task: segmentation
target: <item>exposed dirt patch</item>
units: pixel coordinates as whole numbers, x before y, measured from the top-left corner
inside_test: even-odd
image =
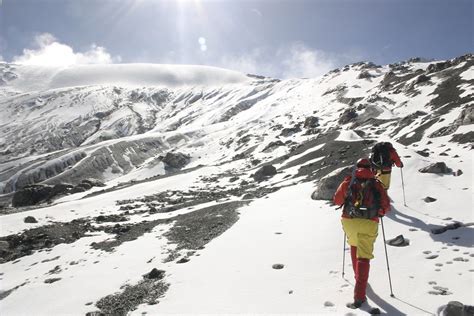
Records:
[[[22,233],[18,234],[1,237],[0,241],[6,241],[9,245],[8,249],[4,250],[0,250],[0,263],[11,261],[31,254],[36,250],[55,247],[53,246],[64,243],[71,243],[85,236],[89,232],[98,230],[92,226],[89,222],[84,219],[78,219],[67,223],[57,223],[27,230]]]
[[[160,280],[146,279],[134,285],[125,285],[121,292],[106,296],[102,298],[95,304],[101,311],[107,315],[118,315],[116,316],[126,315],[130,311],[135,310],[138,305],[146,303],[146,304],[153,305],[158,303],[158,299],[166,292],[169,286],[170,285]]]

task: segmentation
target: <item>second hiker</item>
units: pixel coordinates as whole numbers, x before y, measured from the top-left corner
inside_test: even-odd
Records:
[[[370,156],[370,160],[375,170],[376,177],[381,181],[385,189],[388,190],[390,186],[391,174],[392,166],[395,164],[398,168],[403,168],[403,164],[399,156],[394,148],[390,142],[380,142],[375,144],[373,148]]]

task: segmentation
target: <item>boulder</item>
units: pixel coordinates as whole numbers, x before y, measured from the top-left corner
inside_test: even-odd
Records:
[[[304,122],[304,128],[314,128],[319,126],[319,120],[318,118],[313,116],[310,116],[306,118]]]
[[[287,137],[291,136],[296,133],[301,132],[301,129],[299,125],[295,125],[294,127],[287,128],[283,128],[280,134],[280,136]]]
[[[275,175],[277,172],[276,168],[272,165],[264,165],[253,175],[251,176],[255,179],[254,180],[259,182],[264,180]]]
[[[150,272],[144,275],[144,278],[149,279],[155,279],[159,280],[164,278],[165,274],[165,271],[163,270],[159,270],[155,268],[153,268]]]
[[[49,198],[53,188],[52,186],[40,184],[35,184],[33,185],[29,185],[15,192],[12,199],[12,206],[15,207],[28,206],[37,204],[46,200]]]
[[[428,203],[434,202],[438,199],[434,198],[433,198],[429,196],[428,196],[423,199],[426,203]]]
[[[169,167],[171,168],[180,169],[184,167],[185,165],[189,163],[190,159],[189,155],[184,154],[179,152],[168,152],[165,156],[162,161]]]
[[[435,163],[430,165],[426,167],[419,169],[419,172],[421,173],[425,173],[444,174],[450,174],[452,171],[452,169],[448,168],[446,164],[443,162],[437,162]]]
[[[340,116],[338,122],[340,124],[346,124],[354,120],[358,115],[355,109],[349,108],[350,109],[346,109]]]
[[[415,84],[418,84],[429,81],[430,79],[430,77],[423,74],[419,76],[418,76],[415,81]]]
[[[387,244],[392,246],[399,247],[404,247],[409,245],[409,240],[404,238],[403,234],[398,236],[392,239],[388,240],[387,239]]]
[[[345,177],[350,176],[352,172],[352,167],[344,167],[333,172],[327,176],[321,179],[317,185],[317,187],[310,197],[314,200],[332,200],[335,193],[338,187]]]
[[[38,223],[35,217],[31,216],[28,216],[24,218],[24,222],[27,223]]]
[[[86,182],[82,182],[78,184],[77,187],[80,187],[86,189],[84,190],[88,190],[92,188],[92,185],[90,183]]]
[[[465,305],[462,303],[458,301],[450,301],[446,306],[442,314],[444,316],[463,316],[472,315],[474,314],[473,307],[471,306]]]
[[[59,184],[54,185],[50,194],[52,198],[53,197],[58,195],[62,195],[68,193],[73,187],[73,185],[69,184],[61,183],[57,183]]]

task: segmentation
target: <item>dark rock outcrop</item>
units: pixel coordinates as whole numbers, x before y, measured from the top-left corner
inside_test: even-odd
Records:
[[[358,115],[355,109],[349,108],[350,109],[346,109],[340,116],[338,122],[340,124],[346,124],[350,122],[355,120],[355,117],[356,119]]]
[[[315,191],[312,193],[311,198],[314,200],[332,200],[333,196],[337,189],[339,185],[343,180],[347,176],[351,175],[352,167],[346,167],[341,169],[340,169],[333,174],[323,178],[320,180]]]
[[[275,175],[277,172],[276,168],[272,165],[264,165],[252,176],[254,179],[254,180],[259,182],[264,180]]]
[[[318,118],[313,116],[310,116],[306,118],[304,122],[304,128],[314,128],[319,126],[319,120]]]
[[[450,174],[452,171],[452,169],[448,168],[446,164],[443,162],[437,162],[426,167],[419,169],[419,172],[424,173],[444,174]]]
[[[52,192],[53,188],[52,186],[39,184],[34,184],[36,185],[31,185],[27,186],[20,190],[15,192],[13,196],[12,202],[12,206],[15,207],[27,206],[34,205],[40,202],[44,201],[49,198],[51,192]]]
[[[189,155],[184,154],[179,152],[168,152],[162,160],[169,168],[180,169],[182,168],[189,163],[190,159]]]
[[[165,274],[165,271],[163,270],[159,270],[155,268],[153,268],[150,272],[144,275],[144,278],[147,279],[155,279],[159,280],[164,278]]]

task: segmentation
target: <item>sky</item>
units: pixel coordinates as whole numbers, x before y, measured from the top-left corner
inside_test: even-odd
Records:
[[[360,61],[371,61],[378,64],[394,63],[414,57],[442,60],[473,52],[474,34],[473,22],[474,12],[474,1],[468,0],[219,0],[0,0],[0,59],[9,62],[47,65],[56,64],[63,65],[97,63],[139,63],[194,64],[215,66],[251,73],[281,78],[314,77],[347,64]]]

